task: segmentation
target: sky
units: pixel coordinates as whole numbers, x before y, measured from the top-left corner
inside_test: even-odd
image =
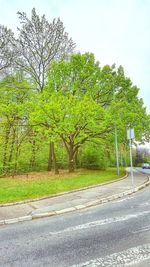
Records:
[[[25,12],[30,16],[32,8],[35,7],[38,14],[41,15],[45,14],[50,23],[54,18],[58,17],[62,20],[66,30],[76,44],[76,49],[82,53],[86,52],[90,52],[94,53],[95,57],[100,63],[101,66],[107,64],[111,65],[116,62],[116,67],[122,65],[125,71],[125,75],[131,79],[134,85],[136,85],[140,88],[139,97],[142,98],[147,109],[148,113],[150,113],[150,0],[0,0],[0,24],[4,24],[10,28],[15,32],[19,22],[17,14],[17,11],[21,11]]]

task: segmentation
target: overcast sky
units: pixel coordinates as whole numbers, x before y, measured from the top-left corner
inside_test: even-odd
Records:
[[[0,24],[4,24],[15,31],[15,30],[19,23],[17,15],[17,11],[24,11],[30,16],[32,7],[35,7],[38,14],[45,14],[48,20],[51,21],[56,17],[60,17],[64,24],[66,30],[73,39],[76,44],[77,51],[85,52],[87,51],[95,53],[96,60],[100,61],[101,65],[116,63],[116,66],[122,65],[124,68],[126,76],[130,77],[133,83],[140,88],[139,96],[142,97],[149,113],[150,113],[150,0],[0,0]]]

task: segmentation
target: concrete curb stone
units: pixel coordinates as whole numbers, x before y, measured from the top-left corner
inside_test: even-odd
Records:
[[[5,225],[6,224],[10,224],[19,222],[19,218],[12,218],[14,219],[10,219],[4,220]]]
[[[79,205],[75,206],[76,209],[79,210],[85,208],[85,205]]]
[[[5,221],[4,220],[0,220],[0,226],[5,224]]]
[[[69,207],[71,208],[67,208],[60,210],[56,210],[56,214],[61,214],[73,211],[77,210],[76,209],[75,207]]]
[[[19,223],[20,222],[32,220],[32,216],[30,215],[26,215],[28,216],[23,216],[18,218]]]
[[[53,216],[57,214],[55,211],[53,212],[47,212],[43,213],[35,214],[31,216],[33,218],[31,219],[36,219],[41,218]]]

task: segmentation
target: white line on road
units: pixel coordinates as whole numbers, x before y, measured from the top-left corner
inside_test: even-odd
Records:
[[[71,266],[74,267],[95,267],[99,266],[104,267],[119,267],[132,266],[136,264],[141,263],[146,260],[150,260],[150,243],[146,244],[128,249],[117,253],[114,253],[105,257],[101,258],[99,258],[82,263],[75,265]]]
[[[79,230],[86,229],[107,224],[119,222],[126,221],[132,219],[139,218],[137,217],[143,216],[149,214],[150,214],[150,211],[142,211],[144,212],[139,212],[135,214],[130,214],[123,216],[111,218],[101,220],[93,221],[88,223],[77,225],[78,226],[69,227],[63,230],[55,232],[50,232],[51,235],[61,234],[63,233],[75,231]]]
[[[133,196],[131,197],[132,196],[124,198],[123,199],[115,200],[113,201],[116,203],[127,201],[134,198]]]
[[[138,230],[131,232],[134,233],[136,233],[134,234],[146,231],[149,231],[150,230],[150,226],[146,227],[144,227]]]

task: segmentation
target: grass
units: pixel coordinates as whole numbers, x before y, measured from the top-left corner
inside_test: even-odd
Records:
[[[115,180],[125,175],[125,170],[123,169],[120,170],[120,176],[118,177],[116,174],[116,168],[109,168],[104,171],[97,170],[93,171],[89,170],[83,170],[77,171],[73,174],[69,174],[64,172],[59,175],[55,175],[51,173],[38,173],[33,175],[29,174],[28,176],[24,175],[17,176],[14,178],[0,178],[0,204],[4,203],[13,202],[21,200],[36,198],[44,196],[72,190],[94,185],[112,181]]]

